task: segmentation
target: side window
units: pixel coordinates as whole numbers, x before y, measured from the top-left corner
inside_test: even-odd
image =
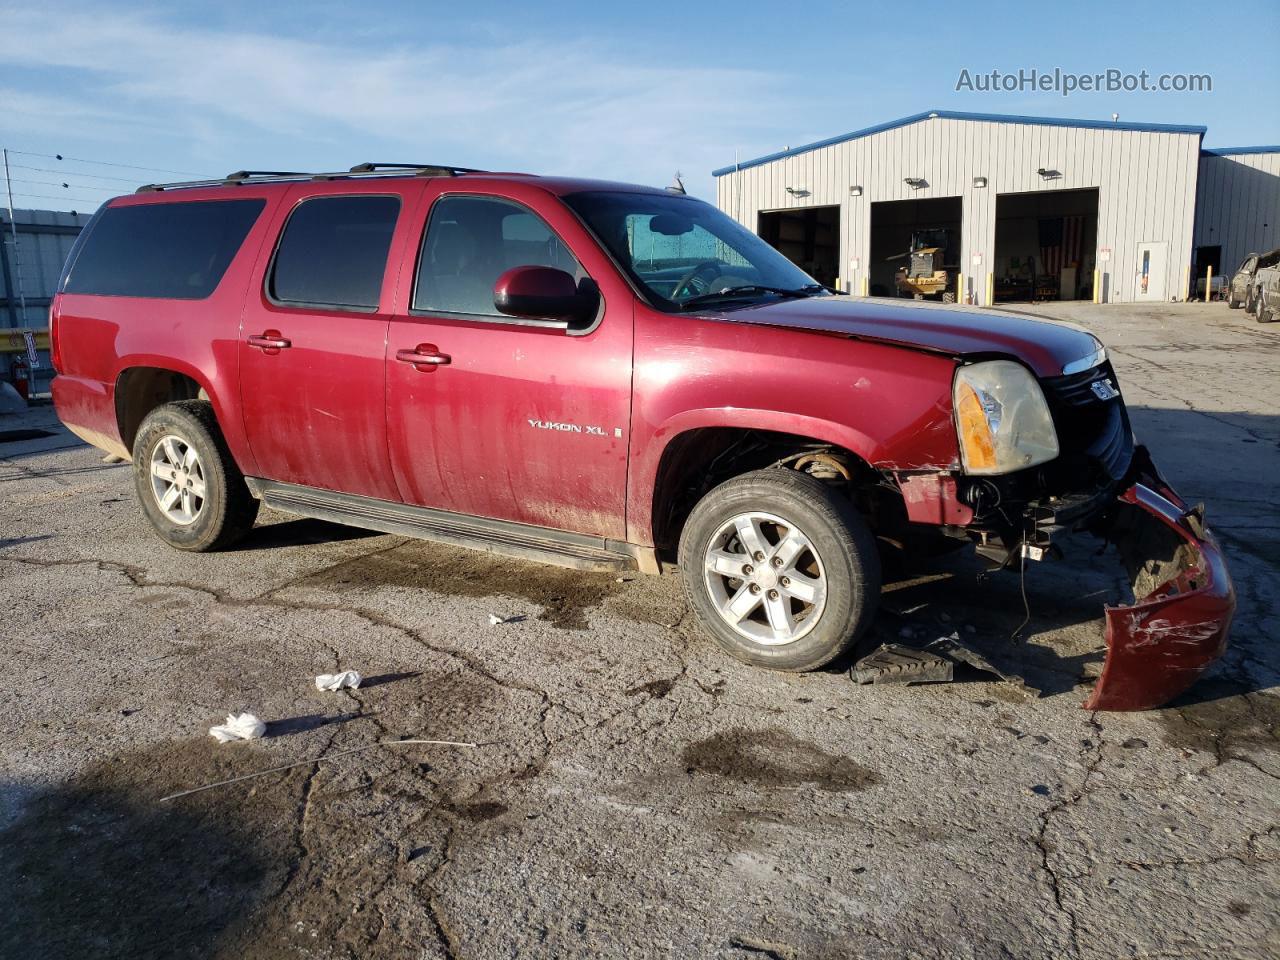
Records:
[[[165,202],[106,207],[97,216],[74,260],[69,259],[62,285],[64,292],[96,295],[175,299],[203,299],[213,293],[265,205],[262,199],[241,199],[225,201]]]
[[[555,267],[581,280],[587,275],[565,244],[539,217],[519,205],[499,199],[467,196],[452,196],[439,199],[433,207],[424,236],[412,305],[414,310],[501,317],[493,302],[493,289],[499,277],[512,267],[529,265]]]
[[[400,205],[397,196],[315,197],[302,202],[291,214],[279,243],[268,284],[271,299],[285,305],[325,306],[373,312],[378,306],[388,253]]]

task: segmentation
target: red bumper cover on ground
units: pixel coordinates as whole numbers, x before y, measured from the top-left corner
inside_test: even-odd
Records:
[[[1236,603],[1235,593],[1221,550],[1205,525],[1202,507],[1189,508],[1151,469],[1120,495],[1107,537],[1117,544],[1132,581],[1136,602],[1130,606],[1106,608],[1107,655],[1101,676],[1084,708],[1092,710],[1143,710],[1160,706],[1186,690],[1224,652]]]

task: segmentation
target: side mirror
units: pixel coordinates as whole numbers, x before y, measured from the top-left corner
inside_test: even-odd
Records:
[[[550,267],[529,265],[512,268],[501,275],[494,286],[494,305],[499,312],[516,317],[567,321],[570,325],[587,323],[594,318],[599,306],[599,294],[591,280],[584,280],[580,286],[568,272]]]

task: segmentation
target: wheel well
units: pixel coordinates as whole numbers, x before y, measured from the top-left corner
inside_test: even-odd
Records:
[[[184,374],[162,368],[137,367],[124,370],[117,380],[115,391],[115,405],[120,437],[126,449],[131,450],[139,427],[149,413],[160,405],[180,400],[207,399],[207,394],[194,379]]]
[[[657,473],[653,503],[653,531],[655,547],[668,556],[677,546],[683,526],[696,503],[713,487],[733,477],[759,469],[775,466],[803,470],[844,489],[864,513],[875,514],[874,492],[883,489],[881,475],[858,456],[845,448],[799,435],[741,428],[714,427],[690,430],[675,437],[664,450]]]

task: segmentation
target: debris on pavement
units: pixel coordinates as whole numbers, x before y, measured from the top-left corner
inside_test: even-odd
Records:
[[[160,798],[158,802],[164,802],[207,790],[307,765],[316,764],[370,749],[379,746],[414,745],[436,745],[473,748],[479,745],[474,743],[424,739],[387,739],[366,744],[326,755],[298,761],[211,783],[181,791]]]
[[[857,684],[914,683],[953,682],[956,664],[964,664],[983,672],[992,674],[1015,687],[1026,697],[1036,697],[1040,693],[1028,684],[1023,677],[998,669],[977,650],[960,640],[958,631],[948,636],[941,636],[919,648],[898,643],[886,643],[857,661],[850,670],[851,677]]]
[[[857,684],[947,682],[953,679],[954,663],[938,655],[916,648],[896,643],[887,643],[855,663],[851,671],[852,678]]]
[[[212,726],[208,732],[221,743],[237,740],[250,740],[262,737],[266,729],[265,723],[251,713],[229,714],[225,724]]]
[[[324,691],[336,691],[346,688],[358,689],[362,681],[361,674],[353,669],[333,674],[322,674],[315,677],[315,685],[317,690]]]
[[[496,614],[489,614],[489,621],[491,625],[500,625],[520,622],[528,618],[524,614],[518,614],[504,617]]]

